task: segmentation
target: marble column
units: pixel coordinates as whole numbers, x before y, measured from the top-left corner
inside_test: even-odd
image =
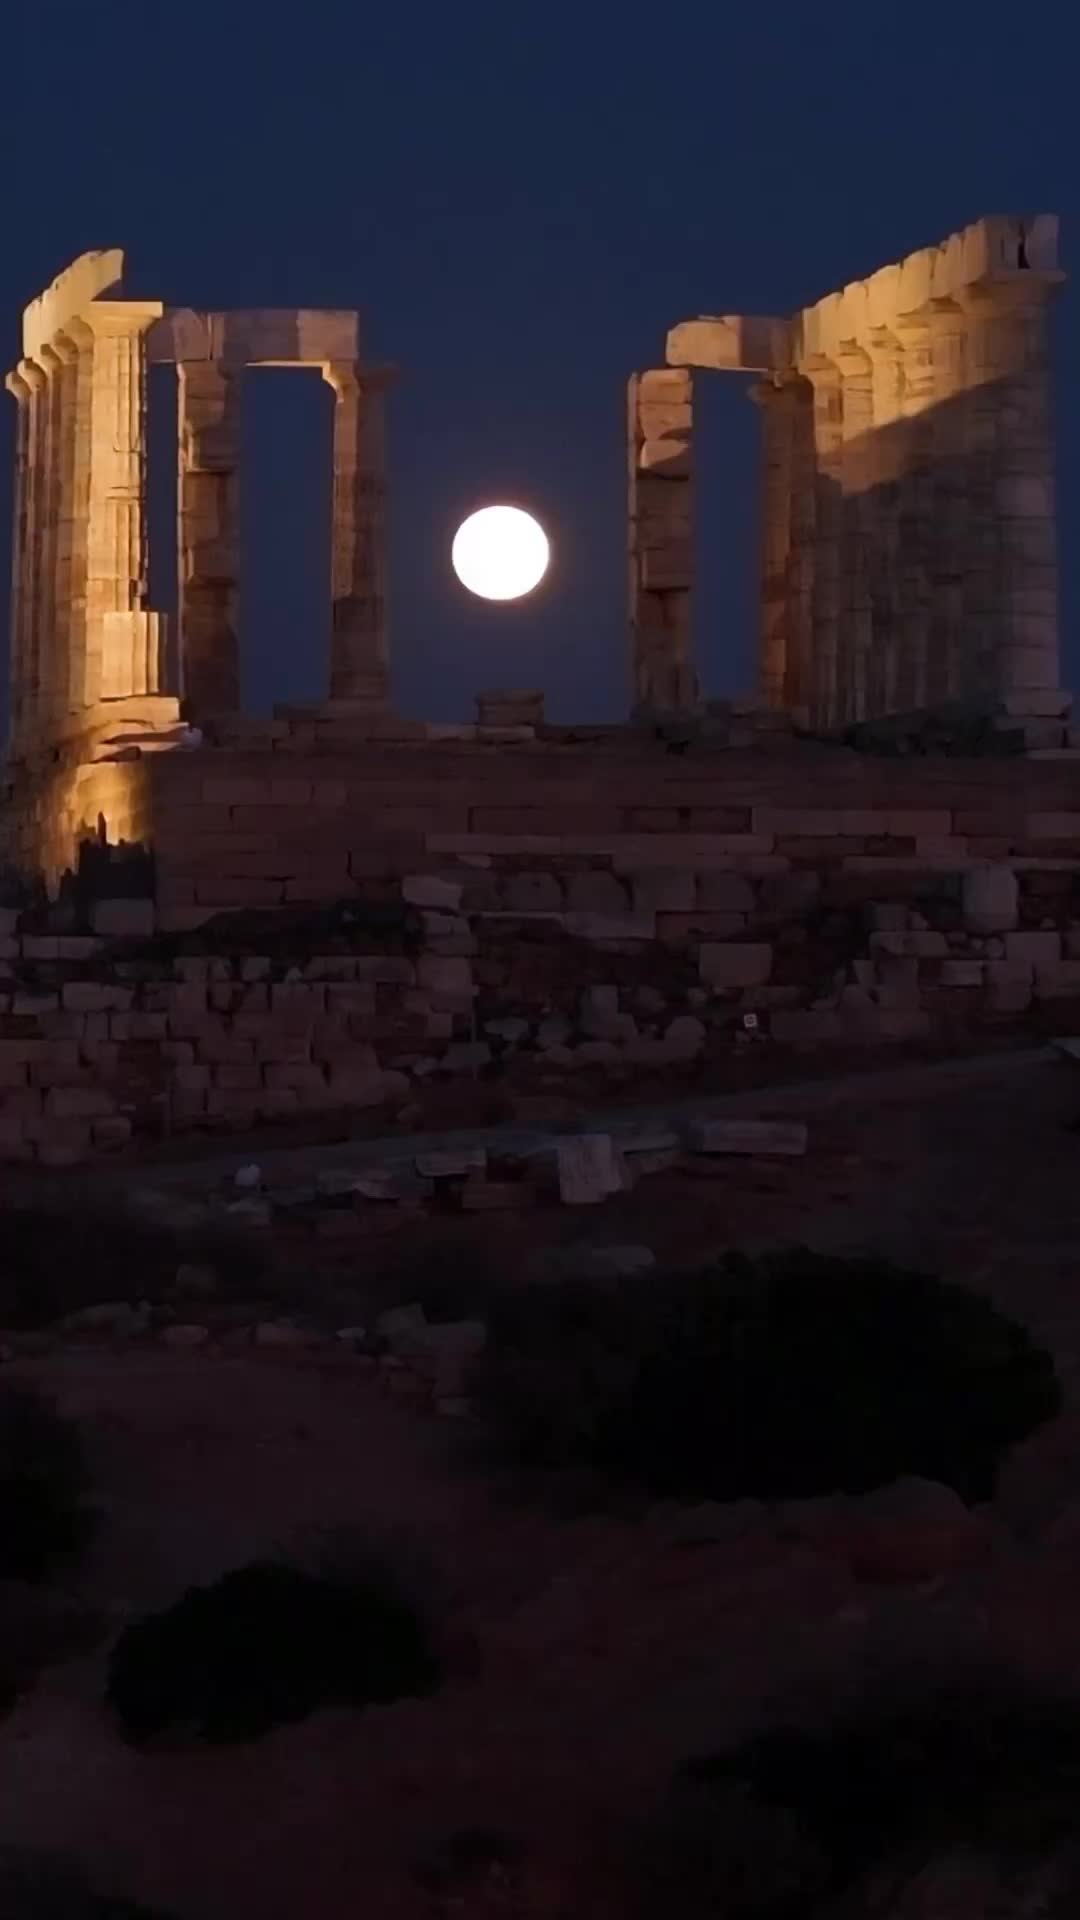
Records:
[[[840,718],[839,685],[839,633],[841,594],[841,573],[843,458],[843,411],[842,378],[838,365],[817,355],[804,370],[813,390],[813,411],[815,474],[815,542],[812,629],[812,675],[811,712],[816,726],[825,729],[836,727]]]
[[[866,718],[873,637],[871,582],[872,552],[877,533],[877,519],[873,494],[873,387],[871,358],[853,341],[842,342],[836,358],[841,376],[841,459],[840,596],[837,645],[837,720],[845,725]]]
[[[239,448],[239,371],[214,360],[178,361],[178,514],[181,693],[190,718],[237,711],[241,702],[238,630],[237,471]]]
[[[334,393],[331,585],[332,617],[330,668],[330,697],[383,709],[389,704],[389,669],[385,540],[385,473],[381,376],[365,374],[355,364],[332,362],[323,367],[324,376]]]
[[[874,528],[869,560],[872,637],[866,700],[866,717],[876,717],[896,711],[899,703],[901,630],[901,495],[906,456],[903,416],[904,361],[900,338],[884,326],[870,329],[865,344],[870,363],[873,434],[868,450],[868,476],[872,492]]]
[[[148,609],[148,555],[145,504],[146,470],[146,383],[145,330],[161,313],[157,304],[145,314],[137,303],[104,302],[88,307],[85,319],[93,334],[88,532],[87,545],[86,693],[88,704],[160,691],[165,621]]]
[[[27,626],[31,604],[28,582],[28,522],[30,475],[31,411],[31,386],[22,369],[7,374],[4,384],[16,403],[14,494],[13,503],[10,615],[9,690],[9,731],[11,746],[17,753],[21,742],[26,700],[24,679],[28,649]]]
[[[698,686],[692,631],[693,517],[692,447],[693,385],[689,370],[666,367],[633,375],[628,386],[629,578],[633,706],[636,713],[691,710],[698,702]]]
[[[929,310],[898,314],[895,331],[902,350],[903,383],[901,397],[903,466],[899,474],[899,614],[897,708],[902,711],[927,705],[932,592],[931,571],[934,518],[933,434],[934,374]]]
[[[60,598],[58,575],[65,410],[64,363],[52,342],[41,346],[39,356],[46,378],[45,398],[44,464],[41,480],[43,534],[39,583],[41,637],[39,665],[41,723],[47,732],[53,733],[65,702],[66,648],[66,604]]]
[[[968,566],[968,531],[972,494],[969,437],[967,328],[962,308],[952,299],[934,299],[929,308],[929,340],[932,380],[932,403],[928,424],[928,443],[932,469],[933,500],[929,540],[930,610],[927,659],[926,699],[930,705],[968,697],[980,690],[981,678],[977,633],[968,628],[965,610],[965,582]]]
[[[803,721],[808,721],[814,702],[814,601],[817,558],[817,479],[814,431],[814,390],[808,378],[796,377],[791,383],[791,473],[789,590],[789,619],[785,696],[788,707]]]
[[[977,555],[980,604],[993,596],[998,612],[994,633],[994,656],[985,669],[1012,713],[1025,717],[1056,716],[1065,704],[1060,685],[1054,448],[1051,412],[1047,306],[1058,277],[1033,272],[972,287],[964,296],[973,454],[981,485],[982,512],[973,532]],[[990,511],[995,538],[990,546]]]
[[[757,383],[749,391],[760,411],[762,427],[760,565],[760,626],[758,676],[760,696],[766,708],[782,708],[787,704],[791,661],[789,657],[794,445],[797,386],[777,376]]]
[[[43,640],[41,579],[46,543],[45,522],[45,493],[48,395],[46,374],[37,360],[23,359],[18,370],[29,389],[27,455],[24,586],[25,606],[23,669],[22,673],[24,741],[28,744],[36,740],[41,724],[41,660]]]

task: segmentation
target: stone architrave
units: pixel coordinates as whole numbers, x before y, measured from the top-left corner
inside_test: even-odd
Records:
[[[332,612],[330,667],[330,697],[336,701],[348,700],[383,710],[389,701],[389,673],[385,544],[385,476],[381,376],[367,373],[357,364],[332,362],[323,367],[324,376],[334,392],[331,576]]]
[[[178,361],[178,470],[180,671],[182,696],[190,718],[237,711],[241,702],[238,624],[238,556],[237,471],[239,456],[239,370],[216,359]]]
[[[641,713],[692,709],[698,702],[698,682],[693,656],[691,589],[693,570],[692,375],[683,369],[651,370],[632,376],[628,390],[629,579],[634,708]]]

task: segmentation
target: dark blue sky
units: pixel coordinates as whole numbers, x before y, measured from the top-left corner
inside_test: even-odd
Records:
[[[1072,7],[961,0],[880,9],[834,0],[828,5],[634,7],[609,3],[370,7],[353,0],[317,0],[309,9],[233,0],[209,8],[60,1],[9,26],[0,149],[6,162],[0,303],[9,366],[17,356],[20,307],[80,250],[117,244],[127,249],[130,290],[183,304],[360,306],[371,353],[403,369],[390,412],[394,670],[403,706],[434,718],[464,716],[479,685],[545,684],[556,716],[614,714],[625,700],[623,384],[633,367],[662,363],[665,327],[698,311],[788,311],[989,211],[1061,211],[1066,266],[1080,211],[1076,86],[1080,25]],[[255,703],[321,692],[324,470],[329,401],[314,379],[254,375],[244,411],[250,462],[243,524],[248,558],[243,618],[249,689]],[[711,691],[744,685],[752,655],[756,417],[737,380],[702,380],[704,565],[698,644]],[[448,573],[448,537],[465,509],[504,496],[535,508],[549,527],[558,561],[550,582],[529,604],[495,610],[467,600]],[[1080,378],[1074,353],[1059,356],[1064,537],[1080,510]],[[5,579],[13,407],[5,398],[0,463]],[[1065,293],[1058,332],[1067,343],[1080,293]],[[1080,580],[1067,563],[1066,634]],[[1080,682],[1080,648],[1068,648],[1072,683]]]

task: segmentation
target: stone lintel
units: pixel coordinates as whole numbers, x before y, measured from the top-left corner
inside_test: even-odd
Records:
[[[710,369],[759,372],[781,372],[790,368],[792,357],[791,325],[787,320],[772,317],[737,315],[703,316],[677,324],[667,334],[666,359],[669,366],[692,366]]]
[[[330,361],[355,362],[359,359],[359,316],[354,310],[274,309],[200,313],[183,308],[162,310],[162,317],[148,336],[147,347],[151,364],[169,364],[185,361],[215,360],[227,365],[321,366]]]

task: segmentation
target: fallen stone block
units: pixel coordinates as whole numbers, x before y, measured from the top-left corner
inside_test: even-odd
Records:
[[[805,1124],[796,1122],[773,1122],[753,1120],[702,1120],[689,1123],[685,1142],[695,1152],[705,1154],[781,1157],[800,1157],[807,1152],[808,1132]]]
[[[556,1149],[556,1159],[560,1199],[567,1205],[598,1204],[624,1188],[624,1173],[612,1137],[606,1134],[586,1134],[558,1141]]]
[[[402,897],[409,904],[419,908],[457,914],[461,905],[463,888],[461,883],[449,881],[436,876],[412,875],[404,878],[402,882]]]
[[[416,1171],[424,1179],[436,1181],[441,1179],[462,1178],[478,1172],[483,1174],[487,1164],[487,1152],[482,1146],[455,1150],[443,1150],[417,1155],[415,1163]]]

